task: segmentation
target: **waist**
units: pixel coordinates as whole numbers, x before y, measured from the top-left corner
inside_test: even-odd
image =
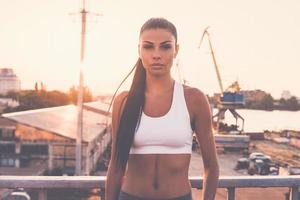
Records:
[[[130,154],[128,161],[128,167],[126,172],[129,175],[133,174],[133,178],[136,174],[139,177],[148,178],[143,176],[147,176],[152,177],[157,170],[160,176],[167,176],[164,178],[173,179],[171,178],[180,175],[178,174],[188,175],[189,166],[190,162],[191,156],[190,154]]]
[[[151,200],[151,198],[147,198],[136,196],[126,192],[122,191],[121,190],[119,197],[119,199],[117,200]],[[157,198],[153,199],[152,197],[152,200],[158,199],[173,200],[192,200],[192,194],[193,193],[189,192],[188,193],[177,197],[171,198]]]
[[[187,194],[191,192],[191,187],[190,183],[188,179],[177,181],[167,181],[167,183],[164,181],[160,181],[154,186],[155,182],[154,180],[143,182],[145,181],[135,181],[133,184],[132,180],[129,180],[125,178],[121,188],[121,190],[125,192],[133,195],[139,197],[144,197],[144,199],[171,199],[186,195]]]

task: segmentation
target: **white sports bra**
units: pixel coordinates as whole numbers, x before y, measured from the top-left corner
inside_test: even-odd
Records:
[[[185,99],[183,85],[175,81],[173,92],[172,104],[170,110],[164,116],[158,117],[151,117],[142,112],[141,118],[139,126],[136,131],[134,138],[133,144],[130,150],[130,154],[191,154],[192,150],[193,131],[191,127],[190,118]]]

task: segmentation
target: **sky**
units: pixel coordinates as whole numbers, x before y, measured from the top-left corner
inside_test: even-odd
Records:
[[[209,26],[209,32],[222,79],[225,88],[238,79],[242,90],[249,90],[260,89],[270,93],[275,98],[280,98],[282,90],[289,90],[291,94],[300,97],[299,71],[300,63],[300,0],[294,0],[228,0],[224,1],[218,0],[153,0],[149,1],[141,0],[86,0],[86,7],[89,12],[86,39],[86,51],[84,65],[80,65],[80,45],[81,19],[79,13],[82,6],[82,0],[0,0],[0,68],[6,67],[13,68],[20,80],[22,89],[33,89],[35,82],[42,82],[46,85],[48,90],[59,90],[66,91],[73,85],[78,85],[80,67],[84,72],[85,83],[92,91],[94,95],[113,92],[135,63],[138,57],[138,46],[139,29],[146,20],[152,17],[163,17],[174,23],[178,30],[179,53],[174,63],[179,63],[180,76],[187,80],[189,85],[198,88],[207,94],[212,95],[220,90],[212,58],[206,37],[200,49],[198,47],[204,29]],[[175,79],[179,79],[178,71],[174,64],[172,74]],[[130,78],[121,89],[127,89],[131,82]],[[99,17],[93,13],[101,14]]]

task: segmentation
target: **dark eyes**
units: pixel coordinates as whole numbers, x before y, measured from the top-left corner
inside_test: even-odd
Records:
[[[164,44],[160,46],[160,48],[166,50],[172,48],[172,45],[168,44]],[[142,47],[145,49],[150,49],[154,48],[154,45],[146,44],[145,43]]]
[[[165,44],[160,46],[162,47],[160,48],[166,49],[170,49],[172,46],[169,44]]]
[[[143,45],[144,50],[145,49],[149,49],[153,48],[153,45]]]

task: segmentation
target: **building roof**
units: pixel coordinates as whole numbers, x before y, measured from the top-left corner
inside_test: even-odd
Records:
[[[39,109],[35,110],[24,111],[11,113],[3,114],[3,117],[7,118],[21,124],[44,130],[50,132],[75,140],[77,135],[77,107],[74,105],[67,105],[65,106]],[[103,132],[106,127],[106,123],[110,123],[110,118],[106,117],[106,115],[99,113],[102,111],[106,112],[108,108],[108,105],[100,102],[94,102],[90,103],[85,103],[83,107],[87,106],[92,109],[89,110],[84,108],[83,113],[83,135],[82,139],[85,143],[91,141],[101,133]]]
[[[14,122],[10,120],[0,116],[0,127],[1,127],[16,126],[16,122]]]
[[[8,68],[0,68],[0,77],[17,77],[13,70],[14,69]]]

